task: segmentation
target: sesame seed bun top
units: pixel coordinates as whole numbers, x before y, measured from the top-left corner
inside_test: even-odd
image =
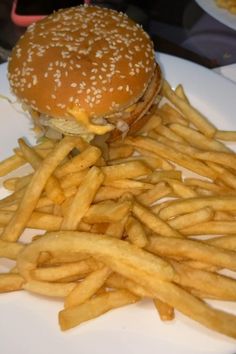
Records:
[[[30,26],[14,48],[8,66],[8,70],[10,86],[17,97],[37,111],[53,117],[69,117],[68,109],[77,106],[85,110],[89,115],[94,117],[105,116],[125,108],[136,102],[144,93],[152,77],[156,65],[155,60],[153,45],[149,37],[143,29],[124,14],[113,10],[94,6],[79,6],[56,12],[44,19]]]

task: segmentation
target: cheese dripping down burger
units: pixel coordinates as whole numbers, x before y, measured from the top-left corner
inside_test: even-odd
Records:
[[[125,15],[110,9],[84,5],[66,9],[56,12],[42,20],[29,26],[14,48],[8,64],[8,75],[11,89],[27,110],[31,113],[35,126],[41,129],[45,135],[58,138],[63,135],[80,135],[89,141],[95,136],[109,133],[111,139],[115,139],[121,135],[139,129],[144,122],[144,116],[156,99],[161,83],[161,75],[159,67],[155,60],[155,55],[152,41],[144,30]]]

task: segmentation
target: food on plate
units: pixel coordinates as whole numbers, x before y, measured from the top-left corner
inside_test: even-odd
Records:
[[[152,42],[147,33],[124,14],[110,9],[93,6],[79,6],[55,12],[43,20],[29,26],[25,33],[20,39],[13,50],[9,61],[8,72],[10,85],[13,92],[33,118],[35,126],[43,131],[46,136],[59,138],[63,135],[79,135],[90,141],[94,136],[109,133],[111,140],[117,139],[121,134],[136,130],[145,123],[144,115],[148,111],[155,101],[161,85],[161,71],[156,61]]]
[[[236,14],[236,0],[215,0],[216,3],[218,7],[225,9],[231,13],[234,14]]]
[[[58,319],[61,330],[67,330],[116,308],[135,303],[145,298],[151,299],[162,321],[172,321],[175,317],[175,311],[179,311],[190,318],[211,329],[236,339],[236,315],[213,308],[206,300],[236,301],[236,281],[232,274],[236,269],[236,199],[235,154],[223,141],[235,140],[235,132],[220,131],[204,116],[192,106],[182,85],[173,90],[166,81],[160,91],[161,99],[145,116],[145,124],[134,134],[108,142],[106,150],[87,142],[79,136],[66,136],[57,140],[46,139],[34,147],[30,146],[22,139],[18,140],[19,147],[14,150],[14,155],[0,163],[0,173],[5,176],[4,186],[10,193],[0,201],[0,263],[6,258],[14,262],[13,269],[6,265],[6,272],[0,274],[0,292],[25,291],[61,299],[64,304]],[[46,231],[25,240],[23,233],[28,227]],[[22,164],[31,166],[27,174],[16,176],[18,170],[14,170],[14,176],[8,173]],[[72,153],[77,148],[77,154]]]

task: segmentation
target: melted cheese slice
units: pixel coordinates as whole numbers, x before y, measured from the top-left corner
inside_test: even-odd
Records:
[[[76,108],[68,109],[68,113],[69,113],[75,118],[76,122],[80,124],[85,127],[88,132],[94,134],[99,135],[103,135],[110,131],[114,129],[114,126],[110,124],[103,125],[99,125],[91,123],[91,122],[88,115],[85,110],[75,107]]]

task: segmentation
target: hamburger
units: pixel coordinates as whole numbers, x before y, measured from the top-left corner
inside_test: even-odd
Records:
[[[145,121],[144,115],[150,108],[155,101],[161,85],[161,71],[156,61],[152,41],[146,32],[123,13],[110,9],[93,6],[83,5],[57,11],[40,21],[29,26],[24,34],[13,49],[8,65],[8,76],[11,90],[32,116],[35,127],[47,136],[59,138],[63,135],[80,135],[89,142],[97,135],[109,135],[109,139],[115,140],[121,135],[136,131]]]

